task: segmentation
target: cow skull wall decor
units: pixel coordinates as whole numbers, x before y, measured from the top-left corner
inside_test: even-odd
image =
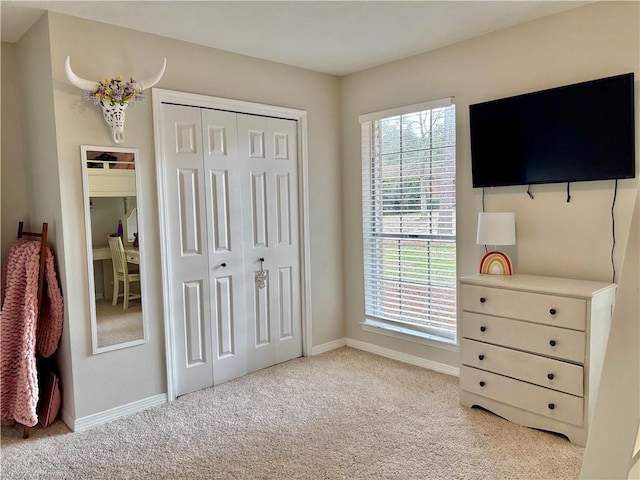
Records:
[[[112,131],[112,135],[115,143],[124,143],[124,138],[125,109],[128,107],[128,102],[122,103],[117,103],[101,101],[100,103],[105,121],[110,127]]]
[[[101,105],[104,119],[111,129],[114,143],[124,143],[124,135],[125,111],[130,101],[138,101],[144,98],[143,91],[156,85],[163,75],[166,67],[166,57],[164,60],[163,65],[157,74],[147,79],[138,81],[131,78],[128,82],[123,81],[122,77],[106,78],[98,82],[88,80],[78,77],[71,69],[69,55],[65,62],[65,70],[67,77],[72,84],[85,91],[85,99],[92,100],[95,105]]]

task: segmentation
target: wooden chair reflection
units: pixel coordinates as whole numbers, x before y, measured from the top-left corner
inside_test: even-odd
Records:
[[[124,293],[122,294],[124,299],[123,305],[123,309],[127,309],[129,305],[129,300],[140,299],[142,295],[131,292],[130,285],[133,282],[140,282],[140,272],[129,272],[129,268],[124,248],[120,237],[108,237],[113,266],[113,279],[114,285],[112,305],[116,305],[119,297],[119,285],[121,281],[124,286]]]

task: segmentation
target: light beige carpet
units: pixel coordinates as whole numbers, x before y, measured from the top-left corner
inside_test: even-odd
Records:
[[[103,347],[112,345],[141,339],[144,337],[142,313],[141,300],[132,300],[128,309],[124,310],[122,306],[122,301],[113,306],[110,300],[98,300],[96,303],[96,315],[98,346]]]
[[[73,434],[59,421],[46,429],[34,428],[30,439],[22,440],[19,427],[2,427],[2,479],[117,479],[134,478],[157,479],[549,479],[577,479],[584,450],[559,436],[519,426],[482,410],[465,408],[458,405],[458,379],[353,349],[343,348],[311,358],[300,358],[221,385],[181,397],[177,401],[87,430]]]

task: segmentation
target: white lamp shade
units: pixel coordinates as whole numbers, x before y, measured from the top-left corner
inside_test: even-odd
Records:
[[[512,212],[480,212],[478,217],[477,236],[477,244],[486,245],[513,245],[516,243],[515,232],[515,214]]]

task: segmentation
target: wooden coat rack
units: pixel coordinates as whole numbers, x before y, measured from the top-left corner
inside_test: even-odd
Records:
[[[40,316],[42,303],[44,285],[45,269],[45,265],[47,246],[48,223],[43,223],[41,232],[27,232],[23,230],[23,221],[19,222],[17,238],[30,237],[36,237],[41,239],[40,257],[38,277],[38,290],[37,294],[38,316]],[[28,438],[29,436],[30,427],[25,425],[23,426],[23,438]]]

